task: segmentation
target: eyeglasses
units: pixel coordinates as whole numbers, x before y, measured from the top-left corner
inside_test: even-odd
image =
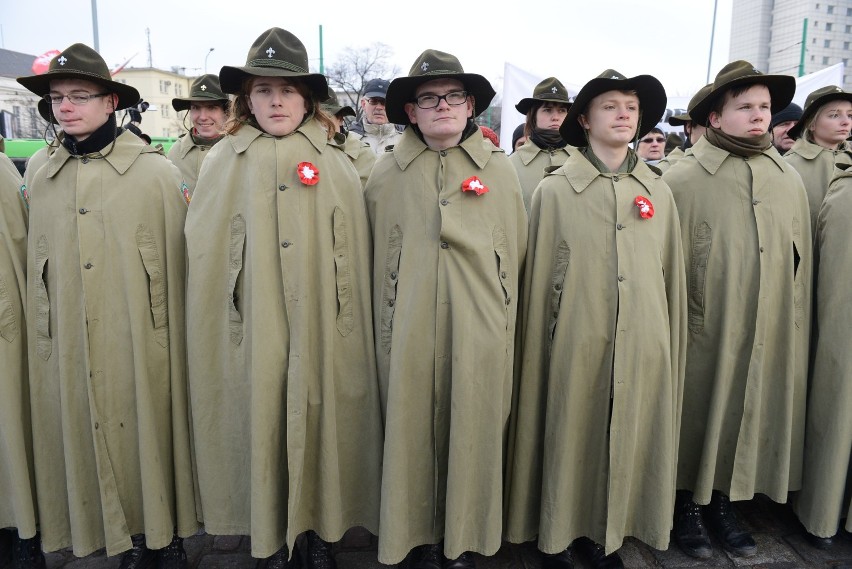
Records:
[[[445,100],[448,105],[455,106],[464,104],[467,99],[468,95],[466,91],[455,91],[442,95],[438,95],[430,94],[422,95],[416,98],[415,101],[418,107],[422,109],[431,109],[439,106],[441,100]]]
[[[656,143],[661,144],[665,143],[666,139],[663,137],[649,137],[640,140],[641,143],[650,144],[656,142]]]
[[[382,98],[375,97],[371,97],[367,99],[367,100],[369,104],[375,106],[380,105],[384,106],[386,103],[386,99]]]
[[[49,94],[44,96],[43,98],[48,104],[55,105],[59,105],[62,103],[63,99],[67,97],[72,104],[78,106],[86,105],[92,98],[97,98],[109,95],[111,93],[99,93],[95,94],[79,93],[72,93],[74,94],[62,95],[57,95]]]

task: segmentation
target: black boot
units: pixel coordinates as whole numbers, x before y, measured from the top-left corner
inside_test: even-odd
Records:
[[[835,541],[834,537],[822,537],[806,532],[805,536],[808,543],[813,547],[822,550],[830,550],[834,545]]]
[[[717,537],[721,541],[724,548],[735,555],[743,557],[750,557],[756,554],[757,548],[752,536],[742,528],[732,508],[729,497],[721,492],[714,490],[712,494],[710,503],[704,507],[704,514],[708,527]]]
[[[542,569],[574,569],[574,560],[572,548],[570,546],[561,552],[556,554],[551,554],[541,553],[541,565]]]
[[[692,492],[678,490],[676,496],[674,518],[674,539],[684,553],[694,558],[705,559],[712,557],[712,548],[707,530],[702,517],[700,507],[692,499]]]
[[[14,530],[10,529],[0,529],[0,569],[4,569],[8,565],[10,565],[12,561],[15,536]]]
[[[443,569],[475,569],[475,563],[473,555],[469,552],[463,552],[458,558],[451,560],[445,560],[443,564]]]
[[[295,569],[300,567],[298,560],[298,553],[294,545],[293,555],[289,557],[289,551],[287,545],[285,545],[277,551],[271,556],[267,558],[259,559],[256,565],[256,569]]]
[[[588,562],[593,569],[624,569],[623,563],[617,552],[614,552],[609,555],[605,555],[605,547],[585,537],[577,539],[574,543],[574,546],[580,555],[585,556]]]
[[[305,561],[306,569],[337,569],[336,563],[332,554],[331,544],[323,540],[313,531],[307,531],[307,553]]]
[[[148,569],[154,566],[157,560],[157,556],[156,552],[147,548],[144,534],[131,535],[132,544],[132,548],[123,554],[119,565],[119,569]]]
[[[183,547],[183,539],[175,535],[171,543],[164,548],[158,551],[158,569],[187,569],[187,554]]]
[[[408,555],[408,565],[409,569],[441,569],[443,556],[441,544],[426,544],[414,548]]]
[[[14,569],[45,569],[46,565],[45,559],[41,547],[40,536],[37,532],[33,538],[25,539],[20,539],[16,532],[13,550],[13,565]]]

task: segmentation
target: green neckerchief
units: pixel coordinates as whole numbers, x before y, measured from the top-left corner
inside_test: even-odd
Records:
[[[762,153],[771,146],[771,136],[768,132],[756,137],[739,137],[730,135],[717,128],[711,126],[707,128],[705,136],[710,143],[719,148],[738,156],[747,157],[755,156]]]
[[[608,168],[594,153],[590,145],[579,149],[585,158],[601,173],[613,173]],[[615,173],[628,173],[632,172],[638,162],[638,157],[632,149],[628,148],[627,156],[623,162]]]

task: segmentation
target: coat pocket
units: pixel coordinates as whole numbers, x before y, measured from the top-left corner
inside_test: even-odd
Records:
[[[228,279],[226,296],[228,300],[229,316],[229,331],[231,344],[240,345],[244,335],[243,319],[238,309],[239,299],[239,292],[238,281],[242,271],[244,254],[246,231],[246,225],[243,216],[238,214],[232,218],[229,251]]]
[[[12,305],[11,293],[8,288],[5,279],[0,275],[0,335],[9,343],[13,342],[19,335],[19,321]]]
[[[801,242],[802,238],[800,224],[798,218],[794,218],[792,223],[793,245],[794,313],[794,323],[796,328],[800,328],[804,319],[805,306],[804,302],[805,294],[805,286],[804,279],[799,270],[801,262],[802,243]]]
[[[552,345],[556,328],[567,271],[570,261],[571,252],[567,242],[563,240],[557,245],[555,256],[553,270],[551,279],[550,302],[550,308],[548,328],[548,351],[552,350]]]
[[[52,352],[52,339],[50,333],[50,304],[47,286],[49,249],[47,238],[43,235],[38,238],[35,249],[35,303],[36,311],[35,318],[37,354],[44,360],[48,360]]]
[[[502,227],[495,227],[492,232],[492,240],[497,262],[498,277],[502,288],[504,299],[504,304],[508,307],[514,299],[513,289],[512,285],[513,279],[511,268],[511,264],[509,260],[508,243],[505,232]]]
[[[334,252],[336,283],[338,304],[337,327],[340,334],[345,337],[353,330],[354,326],[351,277],[350,272],[350,257],[348,249],[348,243],[345,220],[345,216],[341,208],[335,207],[333,215]]]
[[[391,349],[392,333],[393,322],[399,277],[399,272],[403,235],[399,226],[395,225],[391,230],[389,237],[387,253],[385,264],[385,272],[382,287],[380,340],[382,349],[389,353]]]
[[[688,324],[690,331],[697,333],[702,332],[704,327],[705,295],[707,267],[712,243],[710,226],[707,222],[703,222],[695,227],[693,236],[691,264],[689,276]]]
[[[155,240],[149,229],[143,225],[138,225],[136,232],[136,243],[148,278],[150,306],[153,321],[154,335],[157,343],[164,347],[168,346],[168,312],[166,282],[161,261]]]

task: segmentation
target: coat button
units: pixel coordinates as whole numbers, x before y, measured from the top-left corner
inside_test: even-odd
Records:
[[[280,190],[278,191],[285,191],[287,189],[286,185],[282,185],[284,184],[280,185],[279,185],[278,189]]]
[[[393,307],[395,303],[396,302],[392,299],[388,301],[388,306]]]
[[[442,249],[449,249],[449,244],[446,242],[441,242],[441,245],[440,245]]]
[[[762,254],[764,251],[764,247],[760,247],[759,250]]]
[[[510,298],[506,298],[505,303],[507,305],[509,305],[511,301],[511,299]]]
[[[444,206],[448,205],[449,201],[446,199],[441,199],[440,202],[440,204]]]
[[[443,149],[440,153],[440,154],[442,157],[446,157],[447,156],[447,152],[444,150]]]
[[[89,158],[87,157],[85,157],[80,161],[84,164],[88,164],[89,160]]]
[[[292,243],[288,240],[284,240],[286,241],[282,241],[281,244],[283,248],[288,248],[291,244]]]
[[[88,262],[84,265],[85,270],[86,269],[91,269],[93,267],[92,263]]]
[[[612,178],[614,182],[618,182],[619,181],[619,177],[618,175],[614,175],[616,176],[612,176],[614,177]]]
[[[753,199],[752,203],[756,206],[757,205],[761,202],[759,201],[761,200]]]
[[[80,208],[79,211],[80,214],[86,214],[88,210],[85,208]]]
[[[504,271],[503,270],[500,274],[501,279],[506,279],[507,277],[507,273]]]
[[[625,227],[625,226],[619,223],[618,223],[616,227],[618,231],[619,230],[623,230]]]
[[[557,284],[554,286],[555,290],[559,291],[562,290],[562,286],[561,284]]]
[[[625,277],[623,275],[619,275],[618,277],[618,281],[621,282],[625,281]]]
[[[390,278],[392,279],[396,279],[397,277],[397,272],[393,271],[390,274]]]

